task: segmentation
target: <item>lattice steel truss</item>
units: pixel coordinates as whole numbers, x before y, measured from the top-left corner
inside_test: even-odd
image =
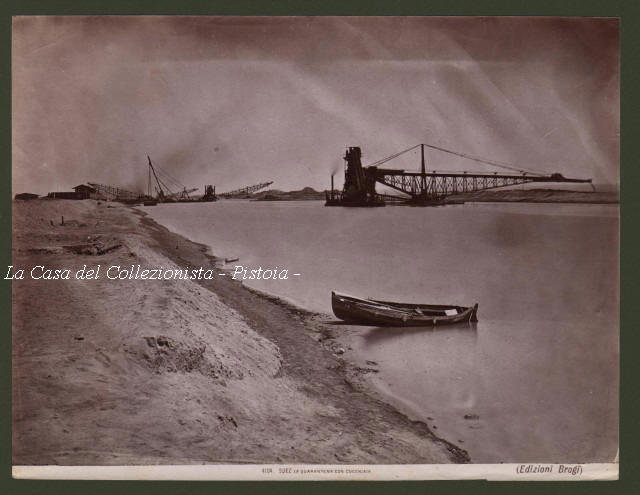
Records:
[[[539,176],[523,174],[519,175],[511,174],[441,173],[431,173],[409,172],[387,169],[378,169],[374,167],[365,168],[367,173],[372,174],[377,182],[409,195],[414,198],[420,198],[435,199],[454,194],[478,191],[536,182],[572,182],[577,183],[590,182],[590,180],[574,179],[568,179],[558,174],[553,174],[549,176]]]
[[[242,197],[247,196],[262,189],[267,187],[273,183],[272,181],[269,181],[245,187],[219,194],[218,196],[223,198]]]
[[[126,190],[118,187],[112,186],[96,183],[89,182],[88,184],[94,188],[97,192],[107,200],[124,201],[128,201],[137,200],[143,197],[142,194]]]

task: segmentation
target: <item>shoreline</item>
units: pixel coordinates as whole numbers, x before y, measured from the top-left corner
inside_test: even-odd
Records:
[[[545,331],[555,328],[559,336],[573,332],[558,322],[539,321],[536,310],[520,312],[517,305],[518,289],[511,288],[512,298],[484,292],[483,269],[473,269],[470,283],[479,286],[467,292],[463,284],[455,284],[446,299],[469,303],[475,294],[484,309],[477,329],[448,328],[435,332],[420,330],[395,331],[361,326],[336,325],[335,321],[328,322],[343,351],[340,356],[360,368],[357,379],[366,381],[365,386],[411,419],[421,420],[440,436],[465,449],[475,463],[498,462],[508,459],[535,460],[539,451],[548,459],[566,460],[564,445],[585,433],[594,434],[591,421],[600,419],[592,412],[577,415],[570,430],[556,430],[554,418],[564,418],[580,394],[560,381],[551,381],[545,392],[538,392],[539,402],[519,396],[517,381],[506,378],[496,379],[495,372],[508,364],[499,355],[487,362],[494,349],[510,350],[504,356],[519,356],[520,349],[537,333],[536,326]],[[425,284],[419,276],[403,273],[404,287],[382,294],[385,277],[393,281],[394,262],[385,263],[384,251],[366,251],[371,239],[363,236],[367,229],[355,229],[361,242],[352,247],[346,242],[326,242],[353,219],[351,214],[342,222],[316,223],[323,236],[317,241],[304,235],[310,228],[309,220],[336,212],[313,203],[297,209],[283,206],[273,210],[274,222],[271,232],[260,230],[260,224],[269,219],[271,209],[222,204],[211,210],[193,207],[191,212],[171,207],[141,209],[157,221],[178,233],[209,245],[222,256],[239,256],[243,263],[252,266],[288,266],[304,273],[305,281],[289,283],[244,283],[279,296],[309,310],[332,315],[328,295],[332,289],[389,300],[417,300],[420,288],[443,287],[447,291],[448,277],[443,274]],[[563,239],[580,239],[585,226],[602,244],[612,235],[618,206],[525,207],[496,204],[495,208],[432,210],[421,213],[415,209],[393,211],[369,210],[344,211],[368,219],[416,218],[424,224],[423,216],[443,217],[446,226],[459,219],[469,238],[482,243],[496,237],[495,226],[514,225],[513,232],[527,240],[539,237],[541,226],[561,236],[557,245],[564,252],[575,252]],[[523,418],[533,415],[542,419],[535,435],[509,419],[515,410]],[[529,366],[547,362],[568,375],[573,369],[544,353],[536,358],[521,357]],[[509,375],[519,376],[523,383],[533,383],[535,374],[521,372],[516,365]],[[555,304],[552,289],[548,297],[540,295],[545,307],[565,312],[563,307]],[[398,247],[397,258],[404,260],[411,256],[410,242]],[[512,391],[500,408],[491,406],[506,388]],[[435,248],[431,255],[447,264],[449,252]],[[394,229],[388,238],[406,240],[401,229]],[[552,251],[541,246],[541,256],[553,263]],[[439,291],[420,298],[440,302]],[[507,281],[494,280],[493,287],[511,286]],[[536,436],[542,440],[538,451],[528,446],[536,441]],[[395,247],[395,240],[382,244],[387,251]],[[600,251],[589,248],[587,252],[593,260]],[[551,402],[554,407],[539,409],[538,403]],[[523,325],[521,315],[536,323]],[[357,251],[368,256],[359,263]],[[495,304],[498,297],[504,297],[504,304]],[[440,235],[440,246],[449,244]],[[291,251],[288,246],[293,239],[296,247]],[[465,261],[451,253],[458,264]],[[525,248],[516,244],[514,253]],[[235,232],[236,227],[252,233]],[[191,219],[193,213],[203,221]],[[593,452],[585,450],[584,455],[592,456]],[[532,290],[533,301],[539,296]],[[568,299],[573,304],[581,299]]]
[[[223,279],[223,283],[230,283],[256,297],[282,308],[289,315],[291,325],[296,325],[300,319],[308,332],[312,332],[312,336],[325,349],[337,356],[336,351],[340,352],[341,347],[340,338],[336,336],[331,327],[320,320],[333,316],[304,308],[284,299],[278,295],[247,286],[241,282],[227,279]],[[424,420],[411,418],[409,411],[402,411],[403,407],[399,401],[375,389],[373,384],[367,381],[362,373],[367,373],[368,369],[358,367],[355,362],[349,362],[343,355],[338,358],[339,364],[335,371],[342,372],[344,381],[355,389],[360,391],[383,403],[412,424],[426,428],[437,442],[443,442],[456,458],[458,462],[471,462],[466,450],[434,434]],[[204,255],[214,263],[225,260],[212,253],[210,246],[193,241],[179,234],[173,232],[153,219],[144,211],[136,210],[142,217],[142,221],[165,230],[168,235],[175,236],[199,248]],[[223,300],[242,314],[242,306],[234,307],[232,299]],[[177,256],[173,261],[184,261],[182,257]],[[166,253],[171,257],[171,249]],[[230,270],[222,268],[225,272]]]
[[[215,279],[163,284],[86,282],[78,291],[78,281],[59,281],[55,291],[44,291],[40,283],[13,282],[14,328],[14,464],[100,464],[265,463],[426,464],[471,462],[466,451],[436,436],[425,423],[409,419],[367,387],[357,366],[341,356],[333,327],[322,322],[327,316],[311,312],[225,277]],[[31,207],[14,202],[14,263],[88,263],[87,256],[34,246],[45,243],[56,247],[93,236],[112,237],[123,246],[101,256],[99,262],[165,259],[179,266],[213,266],[219,259],[206,247],[172,232],[138,209],[90,201],[35,202]],[[65,226],[53,225],[47,216],[54,211],[66,211]],[[31,301],[44,298],[46,311],[34,312]],[[85,314],[65,319],[62,313],[81,308]],[[57,421],[67,425],[57,429]]]

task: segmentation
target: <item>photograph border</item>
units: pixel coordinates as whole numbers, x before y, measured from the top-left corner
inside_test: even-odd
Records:
[[[9,0],[0,5],[0,61],[3,75],[0,88],[0,149],[4,179],[0,186],[0,267],[11,264],[11,17],[17,15],[344,15],[446,16],[457,15],[480,16],[587,16],[620,18],[621,67],[620,188],[621,200],[620,237],[621,323],[620,338],[621,393],[620,422],[620,481],[542,482],[428,481],[324,482],[300,481],[246,482],[212,481],[208,482],[60,481],[14,480],[11,475],[11,288],[7,281],[0,284],[0,309],[3,341],[1,346],[0,391],[0,459],[3,469],[1,485],[5,493],[111,493],[116,490],[123,493],[213,493],[296,493],[302,489],[310,493],[344,493],[365,490],[369,493],[424,493],[426,489],[444,493],[556,493],[560,492],[610,494],[640,492],[640,457],[638,450],[640,425],[638,421],[640,394],[636,380],[640,377],[640,363],[634,351],[640,348],[639,317],[633,306],[633,296],[640,294],[640,272],[637,261],[639,233],[633,228],[638,224],[640,173],[633,159],[640,155],[640,56],[640,7],[636,1],[572,0],[529,0],[522,2],[503,0],[439,0],[426,2],[417,0],[388,1],[374,0],[272,1],[224,0],[137,0],[133,2],[122,0],[69,0],[57,1],[35,0]]]

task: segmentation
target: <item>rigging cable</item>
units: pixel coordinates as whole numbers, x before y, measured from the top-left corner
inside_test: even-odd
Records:
[[[451,154],[481,163],[498,167],[514,171],[521,173],[525,173],[538,176],[544,175],[534,171],[525,169],[521,167],[517,167],[511,164],[490,160],[464,153],[454,151],[433,145],[424,143],[424,146],[432,149]],[[403,154],[413,150],[421,146],[421,144],[418,144],[404,150],[372,163],[368,166],[379,166]]]
[[[379,160],[369,165],[370,166],[377,166],[387,162],[395,158],[416,148],[420,146],[420,144],[418,144],[397,153],[388,157]]]
[[[522,173],[527,173],[535,175],[544,175],[533,171],[522,168],[523,167],[518,168],[513,165],[486,159],[482,158],[472,155],[454,151],[443,148],[425,143],[424,146],[443,152],[451,154],[482,163],[499,167]]]

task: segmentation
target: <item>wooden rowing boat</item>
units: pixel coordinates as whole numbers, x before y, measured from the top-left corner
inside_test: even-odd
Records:
[[[332,308],[335,316],[350,323],[381,326],[434,326],[451,324],[463,322],[476,322],[478,305],[467,307],[452,305],[440,305],[401,303],[367,299],[362,299],[332,291]]]

